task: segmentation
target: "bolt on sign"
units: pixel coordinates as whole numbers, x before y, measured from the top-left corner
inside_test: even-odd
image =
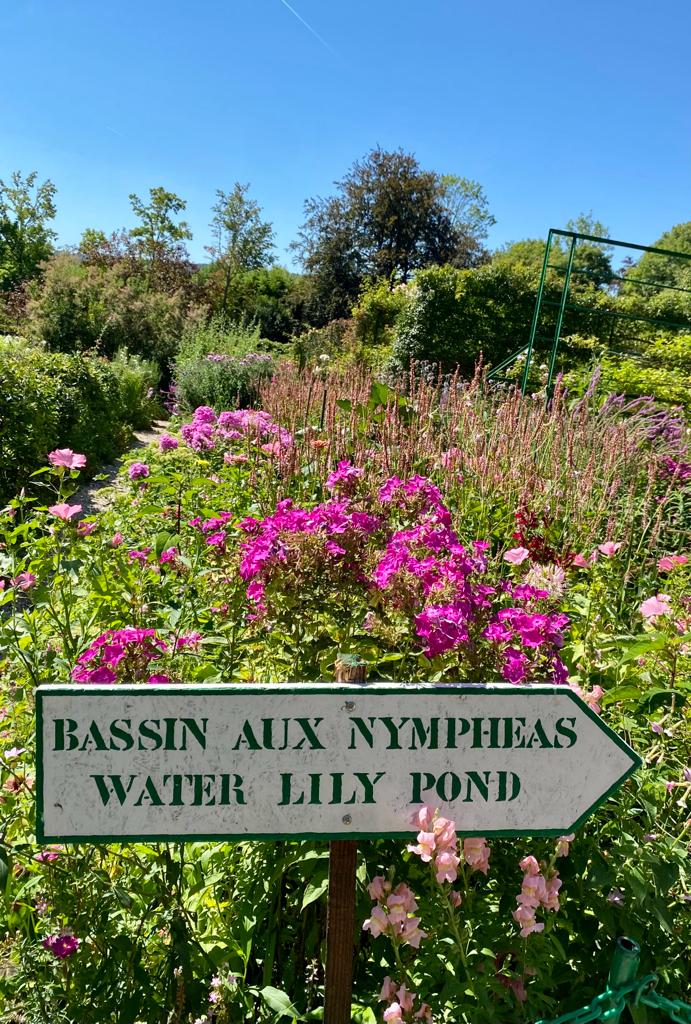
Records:
[[[311,837],[358,838],[411,834],[411,813],[423,803],[438,806],[457,821],[459,832],[474,835],[560,835],[574,830],[632,774],[641,760],[569,687],[490,685],[304,685],[296,686],[42,686],[37,691],[37,839],[77,841],[180,840]]]

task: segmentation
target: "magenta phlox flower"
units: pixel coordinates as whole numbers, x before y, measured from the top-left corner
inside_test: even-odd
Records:
[[[125,679],[135,681],[145,676],[150,661],[158,659],[167,651],[167,645],[157,634],[156,630],[133,627],[128,627],[118,630],[109,630],[102,634],[80,655],[72,672],[72,679],[79,682],[100,683],[115,683],[120,675]]]
[[[173,546],[162,551],[159,560],[160,564],[166,564],[173,563],[177,560],[178,552],[177,547]]]
[[[165,685],[171,682],[171,677],[164,673],[156,673],[148,676],[147,682],[151,684],[161,684]]]
[[[67,503],[59,503],[48,508],[48,512],[54,516],[64,521],[68,521],[83,510],[81,504],[71,505]]]
[[[56,449],[48,454],[48,459],[52,466],[59,468],[74,469],[79,469],[85,467],[86,463],[86,456],[75,452],[68,448],[66,449]]]
[[[73,935],[69,934],[58,934],[49,936],[42,940],[42,945],[58,959],[63,960],[76,952],[80,944],[80,940]]]
[[[513,684],[519,684],[526,678],[528,673],[529,659],[524,653],[512,647],[507,647],[503,653],[503,664],[501,670],[502,677],[509,682]]]
[[[336,470],[330,473],[326,481],[326,488],[333,493],[349,495],[353,494],[357,488],[357,485],[364,475],[364,469],[354,466],[349,460],[345,460],[339,462]]]
[[[179,440],[173,436],[167,433],[163,433],[159,439],[159,448],[161,452],[165,452],[179,448]]]
[[[174,646],[175,651],[181,650],[187,648],[196,649],[201,641],[202,639],[202,634],[197,631],[192,631],[188,633],[180,635],[175,641]]]
[[[147,464],[139,462],[134,462],[129,466],[128,473],[129,479],[132,481],[145,478],[150,475],[150,470]]]
[[[36,861],[40,863],[49,863],[58,859],[64,850],[63,846],[59,844],[52,844],[35,854],[33,858]]]
[[[467,612],[458,605],[448,604],[428,607],[414,619],[417,635],[426,640],[425,655],[431,658],[442,654],[465,642],[469,639]]]

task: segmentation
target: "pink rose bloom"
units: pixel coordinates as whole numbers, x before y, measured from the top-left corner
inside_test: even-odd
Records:
[[[82,505],[70,505],[67,503],[61,503],[48,508],[49,513],[64,521],[68,521],[75,515],[82,511]]]
[[[688,557],[685,555],[668,555],[659,559],[657,565],[659,571],[671,571],[676,565],[685,565],[688,561]]]
[[[529,550],[523,547],[519,547],[517,548],[511,549],[505,552],[503,556],[504,560],[514,565],[518,565],[525,561],[529,556]]]
[[[663,594],[657,594],[656,596],[646,599],[640,606],[640,611],[642,616],[647,619],[654,619],[659,616],[671,613],[670,600],[669,595]]]
[[[37,577],[33,574],[27,571],[26,571],[19,574],[11,580],[13,586],[23,591],[28,591],[37,583]]]
[[[83,468],[86,464],[86,455],[75,453],[70,449],[57,449],[49,453],[48,457],[49,461],[53,466],[62,468],[73,469]]]
[[[609,541],[597,546],[597,550],[607,557],[612,557],[623,546],[622,542],[613,542]]]

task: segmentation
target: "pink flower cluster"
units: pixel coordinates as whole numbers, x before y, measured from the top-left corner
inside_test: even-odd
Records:
[[[249,585],[247,589],[248,596],[262,611],[265,589],[277,574],[285,581],[286,570],[290,568],[295,572],[299,563],[306,567],[300,542],[306,538],[317,539],[322,561],[327,565],[338,563],[347,567],[359,582],[364,582],[362,571],[364,544],[368,536],[380,527],[379,516],[353,508],[348,500],[332,500],[319,505],[310,511],[294,507],[291,498],[278,503],[275,514],[260,521],[249,516],[238,525],[250,538],[241,543],[240,575]]]
[[[649,598],[641,603],[639,610],[642,616],[649,621],[653,620],[661,616],[665,616],[671,614],[672,610],[670,603],[670,597],[666,594],[659,593],[653,597]]]
[[[266,412],[255,410],[246,410],[223,411],[217,417],[213,409],[207,406],[200,406],[195,411],[191,422],[181,427],[181,436],[184,443],[199,452],[217,448],[225,450],[232,441],[247,439],[257,441],[269,441],[268,448],[275,443],[280,449],[290,448],[294,442],[291,433],[274,423]]]
[[[558,892],[562,884],[556,871],[547,879],[542,872],[539,862],[532,856],[527,856],[519,862],[524,875],[520,894],[516,898],[519,907],[511,914],[515,921],[521,926],[520,935],[524,937],[544,930],[544,923],[536,921],[536,912],[540,907],[556,912],[559,908]]]
[[[416,993],[407,990],[405,985],[397,986],[390,977],[385,976],[379,997],[379,1001],[385,1001],[389,1003],[383,1014],[383,1018],[386,1024],[401,1024],[405,1021],[423,1020],[428,1024],[432,1024],[432,1012],[430,1006],[426,1003],[422,1003],[415,1013],[415,1005]]]
[[[364,469],[353,466],[349,461],[342,461],[338,463],[337,469],[328,476],[326,482],[326,487],[330,492],[343,495],[351,495],[356,489],[359,481],[364,475]]]
[[[414,895],[404,882],[392,889],[392,883],[380,876],[376,876],[367,888],[372,899],[376,901],[369,918],[363,923],[363,930],[368,930],[374,939],[383,933],[395,941],[406,943],[415,948],[419,948],[420,942],[427,935],[419,927],[421,918],[414,916],[418,906]]]
[[[248,584],[247,595],[261,613],[265,611],[266,586],[275,581],[284,589],[298,590],[300,582],[312,588],[322,570],[331,582],[362,590],[384,615],[407,616],[430,659],[461,647],[475,651],[482,646],[485,665],[495,667],[508,682],[519,683],[529,678],[546,678],[559,683],[566,682],[567,671],[557,655],[569,618],[537,609],[535,603],[549,599],[549,593],[527,583],[488,585],[481,580],[487,569],[488,541],[475,541],[470,551],[461,545],[438,489],[424,477],[415,476],[407,481],[392,476],[375,492],[356,498],[354,492],[363,472],[345,461],[328,478],[327,485],[333,492],[349,492],[308,510],[294,507],[290,499],[279,502],[275,513],[261,521],[247,517],[239,526],[250,537],[241,544],[241,576]],[[367,631],[376,632],[377,616],[368,616]],[[514,607],[500,607],[509,599]]]
[[[97,684],[106,684],[115,683],[118,678],[127,681],[140,681],[147,675],[150,662],[159,659],[167,650],[167,644],[157,636],[157,630],[130,627],[119,630],[111,629],[102,634],[80,655],[72,672],[72,680]],[[149,677],[149,681],[160,681],[152,677]]]
[[[664,571],[668,572],[673,570],[677,566],[681,566],[687,564],[689,560],[687,555],[682,554],[678,555],[669,555],[661,557],[658,561],[657,566],[659,571]]]
[[[145,478],[150,475],[150,470],[147,464],[139,462],[134,462],[129,466],[128,473],[129,479],[133,481]]]
[[[43,947],[52,953],[56,958],[61,960],[65,959],[77,951],[81,941],[72,934],[58,934],[49,936],[42,940]]]
[[[432,864],[437,882],[454,882],[457,877],[457,870],[460,860],[458,853],[458,842],[454,822],[441,816],[437,810],[428,805],[424,805],[413,817],[413,824],[422,828],[417,837],[417,845],[409,845],[406,849],[420,857],[423,862]]]

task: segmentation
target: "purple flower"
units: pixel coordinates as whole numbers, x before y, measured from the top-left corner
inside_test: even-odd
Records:
[[[73,954],[79,948],[80,940],[71,934],[63,934],[49,936],[42,941],[42,945],[58,959],[62,960]]]
[[[165,432],[159,439],[159,447],[162,452],[177,449],[179,445],[178,439]]]
[[[131,464],[128,470],[129,477],[132,481],[150,476],[150,471],[148,465],[140,462],[136,462]]]
[[[608,901],[617,906],[622,906],[624,903],[624,894],[621,890],[617,888],[613,888],[609,893],[607,897]]]

